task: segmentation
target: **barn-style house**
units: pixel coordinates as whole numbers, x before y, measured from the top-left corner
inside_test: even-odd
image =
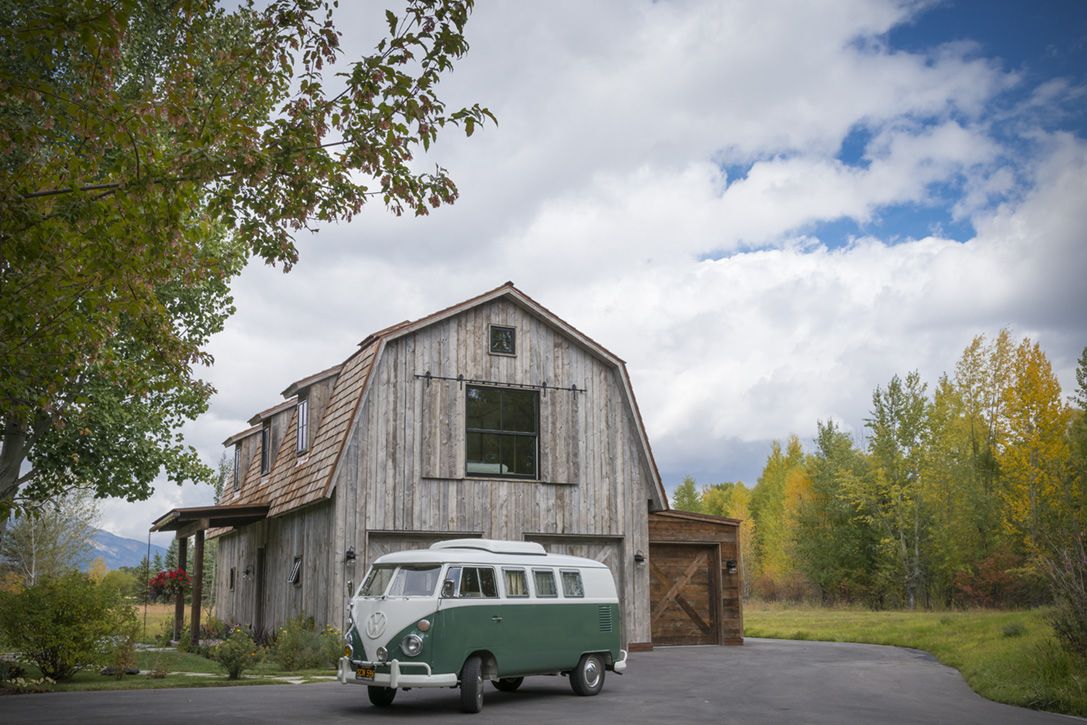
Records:
[[[622,603],[624,644],[634,651],[657,644],[729,644],[742,642],[738,521],[670,511],[624,362],[509,283],[421,319],[397,324],[366,337],[343,363],[291,383],[282,393],[282,401],[252,416],[249,427],[224,441],[234,458],[233,478],[218,506],[172,510],[151,527],[195,536],[201,549],[205,530],[219,540],[216,607],[219,618],[264,632],[298,616],[313,617],[317,624],[343,625],[346,591],[361,580],[369,563],[384,553],[405,548],[423,548],[440,539],[475,537],[536,541],[552,552],[587,556],[604,562],[613,570]]]

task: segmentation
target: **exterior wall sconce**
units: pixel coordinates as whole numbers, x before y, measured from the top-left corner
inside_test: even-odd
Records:
[[[347,549],[345,553],[344,558],[345,565],[352,567],[356,564],[356,553],[353,547]]]
[[[727,574],[731,575],[735,575],[737,572],[737,565],[735,560],[726,560],[726,570]]]
[[[642,551],[639,550],[634,553],[634,559],[635,563],[639,564],[643,564],[645,562],[646,558]]]

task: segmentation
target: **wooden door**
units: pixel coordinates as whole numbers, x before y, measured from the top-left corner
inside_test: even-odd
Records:
[[[716,573],[719,569],[717,546],[662,543],[650,544],[649,563],[651,583],[651,624],[653,645],[696,645],[719,644],[719,587]]]

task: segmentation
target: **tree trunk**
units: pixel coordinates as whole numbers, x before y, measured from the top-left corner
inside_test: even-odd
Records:
[[[14,499],[19,487],[20,470],[26,456],[26,446],[27,438],[25,426],[13,419],[5,422],[2,444],[0,448],[0,514],[9,509],[10,505]],[[0,541],[4,536],[8,519],[8,515],[0,515]]]

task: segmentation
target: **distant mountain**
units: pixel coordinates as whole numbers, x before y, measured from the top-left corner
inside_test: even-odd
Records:
[[[101,556],[110,571],[125,566],[134,567],[140,565],[144,557],[148,555],[148,542],[118,536],[100,529],[96,529],[92,542],[93,550],[89,555],[88,563],[84,568],[89,568],[91,562]],[[153,560],[156,553],[161,554],[164,558],[168,550],[151,543],[149,557]]]

